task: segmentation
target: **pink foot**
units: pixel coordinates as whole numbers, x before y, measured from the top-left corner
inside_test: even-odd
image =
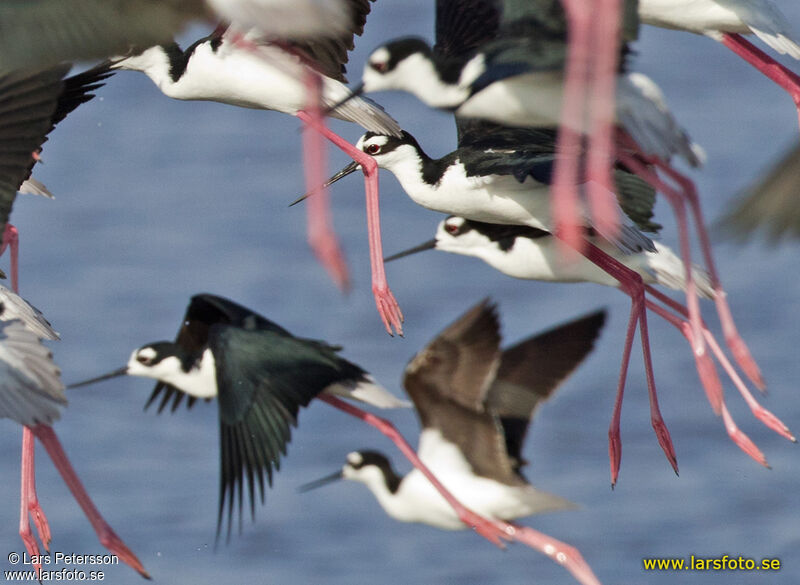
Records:
[[[771,468],[763,454],[747,435],[740,430],[733,420],[727,408],[723,405],[722,412],[722,416],[726,430],[731,439],[749,456],[757,462],[767,468]]]
[[[378,169],[374,159],[323,126],[316,125],[315,121],[303,112],[299,112],[298,117],[321,133],[360,165],[365,177],[365,189],[370,258],[372,277],[372,288],[379,314],[389,334],[392,335],[392,327],[402,337],[402,327],[403,317],[398,304],[388,286],[385,273],[380,229]]]
[[[558,540],[535,530],[529,527],[510,524],[513,539],[532,548],[541,552],[566,569],[574,576],[577,581],[583,585],[602,585],[577,549]]]
[[[34,435],[40,440],[73,496],[86,515],[101,543],[110,551],[118,556],[120,560],[130,566],[145,578],[151,578],[142,564],[129,548],[125,545],[103,518],[93,503],[70,463],[56,435],[51,427],[41,424],[31,428]]]

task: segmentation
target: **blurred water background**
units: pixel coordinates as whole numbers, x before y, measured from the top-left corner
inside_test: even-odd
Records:
[[[141,73],[123,72],[112,78],[96,99],[63,122],[47,144],[35,175],[49,186],[58,199],[19,197],[12,219],[21,231],[21,291],[48,316],[64,340],[51,346],[67,383],[121,367],[135,346],[174,336],[190,296],[201,291],[222,294],[266,315],[298,335],[343,344],[344,353],[398,394],[403,366],[436,332],[485,295],[499,301],[507,343],[604,306],[611,314],[596,350],[541,412],[527,441],[528,477],[540,487],[579,503],[581,509],[527,519],[529,524],[579,548],[603,583],[787,584],[800,582],[799,449],[757,423],[730,383],[725,386],[732,413],[744,431],[762,448],[774,469],[763,469],[732,444],[705,399],[686,341],[671,327],[654,317],[649,320],[661,406],[676,447],[681,476],[674,476],[651,431],[641,353],[635,345],[623,411],[623,461],[617,489],[609,488],[607,436],[628,312],[627,296],[595,285],[554,285],[513,280],[472,259],[432,251],[388,265],[388,278],[406,316],[405,338],[388,338],[379,321],[371,294],[362,182],[355,176],[336,185],[332,193],[336,224],[352,269],[354,289],[347,297],[337,291],[306,246],[304,209],[286,205],[304,190],[298,120],[275,113],[166,99]],[[55,428],[98,507],[159,583],[355,584],[461,583],[466,584],[574,583],[568,573],[541,555],[519,545],[502,552],[470,532],[451,533],[390,521],[361,485],[343,483],[306,494],[295,493],[298,485],[336,470],[350,450],[372,446],[389,453],[402,471],[409,468],[387,440],[370,428],[320,403],[303,411],[281,471],[255,521],[214,550],[218,479],[218,430],[215,404],[160,415],[141,409],[153,385],[143,379],[122,379],[69,393],[70,405]],[[695,35],[644,28],[632,64],[660,83],[675,114],[709,154],[706,168],[694,173],[710,223],[797,138],[797,117],[789,97],[718,43]],[[800,403],[797,398],[800,286],[797,276],[797,242],[771,248],[756,241],[744,247],[719,242],[714,249],[739,327],[764,371],[770,390],[763,403],[799,433]],[[53,551],[84,554],[105,552],[42,449],[37,450],[39,498],[53,529]],[[350,78],[357,80],[368,52],[387,38],[409,33],[433,38],[433,2],[379,0],[350,60]],[[392,176],[384,174],[381,196],[385,252],[391,253],[431,238],[440,216],[411,203]],[[1,424],[0,569],[10,569],[6,553],[24,550],[17,533],[20,428],[8,421]],[[431,155],[440,156],[456,146],[452,120],[401,94],[376,96]],[[641,558],[690,556],[780,557],[781,572],[643,572]],[[657,217],[665,227],[662,241],[678,247],[670,209],[660,201]],[[106,583],[142,583],[127,566],[106,567]],[[418,427],[413,412],[397,412],[391,417],[414,444]],[[777,2],[800,31],[800,3]],[[332,126],[355,143],[362,130],[336,122]],[[343,155],[331,149],[331,169],[347,163]],[[193,28],[181,40],[187,44],[206,32]],[[711,303],[703,310],[719,333]]]

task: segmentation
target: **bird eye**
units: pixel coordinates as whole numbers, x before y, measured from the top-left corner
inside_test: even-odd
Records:
[[[384,61],[377,62],[370,62],[369,64],[371,68],[375,71],[379,73],[385,73],[388,69],[388,63]]]
[[[448,233],[452,235],[456,235],[459,230],[458,226],[451,224],[445,224],[445,229]]]
[[[140,363],[144,365],[148,365],[151,363],[151,359],[146,356],[140,355],[136,357],[136,360]]]
[[[376,144],[371,144],[366,147],[366,152],[371,155],[375,155],[379,153],[381,149],[380,145]]]

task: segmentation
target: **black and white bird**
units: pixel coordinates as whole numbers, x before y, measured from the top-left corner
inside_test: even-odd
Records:
[[[432,249],[478,258],[497,270],[513,278],[557,282],[591,282],[617,288],[621,283],[584,257],[579,257],[570,262],[564,262],[559,252],[557,239],[550,232],[526,226],[496,224],[470,220],[456,216],[450,216],[439,222],[434,238],[415,247],[386,258],[387,262],[421,251]],[[686,286],[684,267],[679,257],[667,246],[659,242],[653,241],[653,250],[625,253],[598,238],[587,236],[601,250],[640,275],[644,284],[658,284],[674,290],[684,291]],[[701,296],[712,299],[714,293],[706,273],[699,267],[693,266],[693,279]]]
[[[340,348],[321,341],[296,337],[275,323],[228,299],[210,294],[202,294],[192,297],[175,341],[149,343],[133,351],[127,365],[109,374],[69,386],[75,387],[122,375],[140,376],[159,380],[147,405],[161,397],[159,412],[171,399],[173,411],[187,395],[190,407],[196,400],[217,398],[220,430],[220,496],[218,518],[218,536],[227,504],[228,535],[231,527],[234,504],[238,494],[240,522],[243,484],[247,483],[251,512],[254,516],[257,496],[264,501],[265,481],[271,486],[273,470],[279,468],[281,456],[285,454],[300,409],[322,393],[355,399],[382,408],[402,407],[408,405],[384,389],[363,369],[338,355]]]
[[[517,225],[553,233],[554,228],[548,199],[556,158],[552,130],[509,128],[491,125],[487,128],[478,126],[461,133],[458,149],[438,159],[428,157],[411,134],[405,133],[401,139],[367,133],[356,144],[373,157],[379,166],[392,172],[412,199],[426,208],[480,222]],[[645,284],[640,274],[619,261],[618,255],[657,251],[654,242],[636,227],[655,232],[659,226],[651,221],[655,193],[649,185],[621,165],[614,170],[617,186],[614,198],[633,221],[623,225],[617,237],[607,236],[585,217],[582,233],[598,235],[618,251],[612,256],[587,239],[586,258],[605,272],[632,300],[623,356],[629,355],[636,327],[640,329],[643,355],[651,402],[651,422],[666,457],[677,473],[677,461],[669,432],[659,411],[646,320],[646,308],[651,310],[678,328],[690,344],[699,376],[714,411],[726,418],[726,428],[736,444],[757,461],[766,465],[765,457],[733,423],[724,403],[721,385],[712,357],[717,358],[749,403],[754,414],[779,434],[791,438],[788,429],[756,401],[733,369],[728,367],[726,358],[701,318],[695,274],[700,277],[704,295],[714,299],[721,314],[731,315],[720,309],[718,279],[696,270],[687,273],[685,252],[683,287],[686,291],[688,309]],[[620,460],[619,417],[627,367],[627,358],[622,361],[616,404],[610,430],[612,485],[616,482]],[[742,358],[742,346],[733,343],[723,321],[727,341],[739,363],[749,363]],[[332,182],[358,169],[355,161],[330,178]],[[745,370],[752,380],[761,380],[753,372]]]
[[[534,412],[574,370],[592,349],[605,320],[605,313],[600,311],[528,338],[502,351],[496,306],[484,300],[465,313],[412,358],[405,370],[403,385],[414,403],[422,427],[418,449],[419,457],[445,486],[462,502],[484,516],[500,521],[509,521],[538,513],[573,508],[573,504],[559,496],[536,489],[522,474],[524,464],[523,445]],[[373,450],[349,453],[344,468],[332,475],[306,485],[303,489],[311,489],[340,478],[365,483],[388,515],[399,521],[423,523],[447,530],[457,530],[467,528],[426,479],[416,469],[401,477],[395,472],[386,456]],[[556,556],[563,543],[551,540],[549,556]],[[596,582],[590,570],[588,574],[576,575],[583,583]],[[564,563],[571,572],[575,567],[569,560]],[[537,548],[545,552],[547,544]]]
[[[371,6],[368,0],[346,0],[350,15],[348,30],[336,36],[298,41],[265,37],[258,30],[242,34],[233,30],[217,31],[182,50],[175,43],[150,47],[114,61],[116,68],[141,71],[148,75],[165,95],[180,100],[210,100],[247,108],[273,110],[296,116],[316,131],[304,134],[306,157],[306,182],[309,189],[316,189],[324,179],[320,172],[323,149],[320,134],[360,163],[365,170],[370,239],[373,248],[380,245],[380,234],[375,232],[377,210],[378,186],[374,163],[363,152],[324,126],[320,118],[320,103],[329,109],[349,95],[344,74],[348,50],[352,49],[354,36],[362,33]],[[308,237],[312,248],[338,284],[345,289],[350,285],[347,267],[331,225],[326,197],[317,197],[309,211]],[[380,106],[368,99],[358,98],[327,111],[330,116],[356,123],[368,130],[399,137],[402,128]],[[373,275],[373,287],[381,316],[390,332],[392,327],[402,333],[402,316],[379,266]]]
[[[742,35],[754,35],[776,52],[800,61],[800,44],[797,36],[791,25],[777,6],[769,0],[638,0],[638,14],[642,23],[670,29],[681,30],[704,35],[722,43],[790,94],[800,115],[800,77],[746,40]]]

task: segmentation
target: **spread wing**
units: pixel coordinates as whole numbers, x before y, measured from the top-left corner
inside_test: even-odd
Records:
[[[605,321],[605,311],[599,311],[526,339],[503,351],[498,373],[487,394],[487,408],[500,418],[504,430],[507,450],[509,455],[519,468],[523,463],[521,452],[526,434],[537,405],[551,396],[555,390],[574,370],[591,351]]]
[[[359,378],[364,371],[337,355],[337,349],[324,343],[291,337],[269,330],[250,330],[218,325],[209,330],[209,345],[217,359],[216,363],[219,392],[220,443],[221,465],[218,535],[227,499],[228,535],[232,524],[234,500],[238,500],[240,519],[243,507],[243,486],[246,477],[250,502],[251,514],[255,514],[256,482],[262,504],[264,500],[264,475],[271,486],[273,467],[279,470],[281,454],[285,455],[287,445],[291,438],[291,426],[296,426],[298,411],[329,386],[342,380]]]

